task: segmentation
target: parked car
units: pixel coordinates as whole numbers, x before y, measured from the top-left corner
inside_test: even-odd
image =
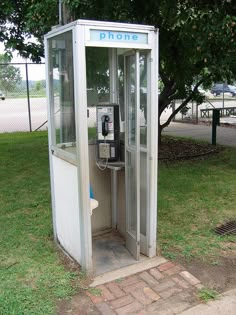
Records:
[[[235,94],[236,96],[236,86],[230,85],[228,85],[231,91],[233,91]],[[233,96],[234,96],[234,95],[233,94]]]
[[[226,93],[232,95],[230,96],[235,96],[236,94],[236,87],[235,87],[231,85],[229,85],[225,83],[217,83],[216,85],[215,83],[211,90],[211,92],[214,96],[218,96],[223,93]]]
[[[0,98],[3,100],[5,100],[5,95],[0,89]]]

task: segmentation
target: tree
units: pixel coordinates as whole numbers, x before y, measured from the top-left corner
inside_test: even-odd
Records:
[[[44,34],[48,32],[52,26],[58,24],[58,15],[57,0],[15,0],[13,1],[1,1],[0,6],[0,42],[4,43],[7,52],[11,54],[12,49],[18,51],[21,56],[25,58],[29,58],[33,61],[40,62],[41,58],[44,54],[43,38]],[[38,41],[36,43],[34,38]]]
[[[35,85],[35,89],[38,93],[42,88],[42,86],[41,81],[37,81]]]
[[[214,82],[224,81],[230,82],[235,79],[236,71],[235,53],[236,47],[236,4],[231,0],[146,0],[115,0],[111,1],[99,0],[64,0],[64,4],[73,12],[73,18],[83,18],[136,23],[154,25],[160,29],[160,62],[159,73],[162,87],[159,99],[159,116],[171,103],[175,99],[183,99],[182,104],[178,107],[165,124],[159,125],[160,131],[170,122],[174,115],[190,101],[194,100],[201,104],[204,98],[198,91],[198,86],[208,87]],[[42,55],[42,36],[52,25],[57,24],[57,16],[56,1],[44,0],[24,0],[22,6],[21,1],[0,4],[4,13],[0,19],[1,24],[8,19],[14,25],[19,25],[19,27],[11,27],[8,31],[11,35],[8,41],[7,31],[0,35],[0,40],[4,40],[8,48],[22,49],[22,54],[28,54],[35,60]],[[38,47],[22,45],[24,34],[33,34],[39,41]]]
[[[110,2],[98,0],[89,0],[91,1],[80,2],[80,5],[75,4],[75,1],[67,1],[68,5],[71,5],[73,12],[80,16],[86,13],[86,18],[95,18],[98,16],[105,20],[111,20],[154,25],[158,27],[160,32],[160,62],[159,71],[160,79],[163,85],[159,98],[159,118],[163,112],[171,103],[175,99],[182,99],[183,101],[164,124],[160,125],[160,118],[159,120],[160,134],[163,128],[167,126],[178,111],[185,107],[188,102],[194,100],[201,104],[204,98],[198,91],[198,86],[210,87],[213,82],[224,81],[230,82],[235,79],[236,71],[236,66],[234,54],[236,46],[235,36],[236,38],[236,5],[229,0],[226,1],[222,0],[202,0],[198,1],[192,0],[151,0],[147,1],[137,0],[123,1],[117,0]]]
[[[10,61],[10,58],[7,56],[3,54],[0,54],[0,84],[1,90],[4,90],[5,92],[9,92],[14,90],[17,84],[21,82],[21,78],[20,69],[17,68],[7,63],[11,62]]]

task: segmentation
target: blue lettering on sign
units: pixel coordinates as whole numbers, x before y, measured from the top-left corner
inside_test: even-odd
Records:
[[[114,32],[108,31],[110,32],[100,32],[100,40],[109,40],[126,41],[137,41],[139,39],[138,35],[134,34],[126,33],[120,33]]]
[[[143,44],[147,44],[148,40],[148,34],[146,33],[142,33],[122,32],[110,31],[102,30],[90,30],[90,40],[97,41],[103,41],[110,42],[108,41],[117,42],[125,42]]]

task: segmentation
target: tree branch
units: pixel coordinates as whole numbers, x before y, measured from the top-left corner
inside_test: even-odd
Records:
[[[170,123],[173,118],[183,107],[187,105],[190,100],[191,100],[194,94],[197,90],[200,85],[202,84],[204,80],[203,79],[199,81],[195,86],[192,92],[184,101],[178,108],[174,110],[174,112],[170,115],[168,119],[164,124],[160,125],[161,130],[163,129],[170,124]]]

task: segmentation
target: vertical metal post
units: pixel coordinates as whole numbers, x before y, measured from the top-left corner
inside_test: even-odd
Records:
[[[135,132],[136,150],[135,155],[136,153],[136,161],[135,165],[136,169],[136,198],[137,212],[136,217],[137,215],[136,224],[137,222],[136,229],[137,229],[136,234],[136,241],[138,246],[137,247],[137,255],[136,259],[139,260],[140,258],[140,54],[138,50],[136,50],[135,57],[135,78],[136,76],[135,85],[136,89],[135,90],[135,102],[136,110],[135,108],[136,115]]]
[[[29,127],[31,133],[32,131],[31,116],[30,102],[29,89],[28,71],[28,65],[26,61],[25,65],[26,73],[26,79],[27,95],[28,110],[29,122]]]
[[[224,108],[225,95],[224,86],[224,82],[223,85],[223,93],[222,106]]]
[[[62,10],[62,0],[59,0],[58,7],[59,5],[58,9],[59,15],[59,25],[63,25]]]
[[[114,104],[115,102],[115,105],[118,101],[118,93],[117,74],[118,72],[117,67],[117,49],[115,48],[110,48],[109,51],[109,77],[110,83],[109,81],[110,87],[110,102]]]
[[[196,124],[198,124],[198,105],[196,101]]]
[[[217,125],[221,124],[220,123],[220,111],[216,109],[213,109],[212,130],[212,145],[216,145],[216,131]]]
[[[192,106],[191,110],[192,114],[192,120],[193,122],[194,112],[194,103],[192,99]]]
[[[112,227],[115,231],[117,228],[117,197],[118,191],[117,184],[117,170],[121,169],[119,166],[116,170],[115,166],[114,168],[111,168],[111,187],[112,205]]]

